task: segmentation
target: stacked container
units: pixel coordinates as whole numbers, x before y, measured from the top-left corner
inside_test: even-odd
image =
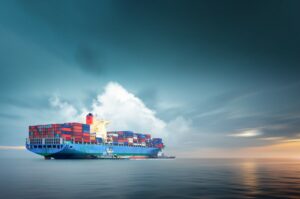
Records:
[[[90,133],[90,142],[93,143],[97,143],[96,137],[96,133]],[[98,142],[101,143],[103,142]],[[102,138],[101,139],[102,141]]]
[[[152,141],[151,145],[154,147],[162,149],[160,148],[164,148],[164,145],[162,141],[162,138],[153,138]]]
[[[92,143],[94,144],[99,143],[103,143],[102,138],[96,138],[96,133],[90,133],[90,125],[86,124],[76,123],[66,123],[62,124],[53,124],[43,125],[29,126],[29,139],[38,138],[62,138],[67,141],[73,141],[81,143]],[[135,133],[131,131],[112,131],[107,133],[107,142],[114,144],[120,144],[130,146],[144,146],[160,148],[165,148],[161,138],[155,138],[151,139],[151,135],[147,134]]]
[[[62,124],[53,124],[43,125],[29,126],[29,137],[30,139],[37,138],[62,138],[65,140],[69,141],[73,140],[76,142],[92,142],[90,141],[96,142],[96,138],[90,135],[90,126],[86,124],[76,123],[66,123]]]
[[[117,144],[121,144],[131,146],[147,146],[152,147],[163,148],[164,146],[161,138],[155,138],[152,140],[150,134],[147,134],[135,133],[131,131],[109,131],[111,132],[107,132],[107,141],[108,143]]]
[[[61,134],[61,133],[60,129],[59,124],[50,124],[48,125],[43,125],[29,126],[29,138],[59,138]]]

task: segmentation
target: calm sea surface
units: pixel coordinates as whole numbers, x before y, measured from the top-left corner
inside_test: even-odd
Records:
[[[109,199],[114,198],[173,198],[285,198],[300,198],[300,160],[254,160],[232,159],[187,159],[165,160],[45,160],[39,158],[1,158],[0,167],[0,184],[1,198],[98,198],[105,198]]]

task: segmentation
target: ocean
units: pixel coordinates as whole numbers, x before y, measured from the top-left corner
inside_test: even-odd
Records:
[[[63,199],[70,198],[74,199],[93,198],[98,199],[102,198],[111,199],[117,198],[122,199],[133,199],[168,198],[172,199],[181,198],[282,198],[300,198],[300,160],[274,159],[186,159],[164,160],[45,160],[41,157],[35,156],[0,157],[1,159],[0,170],[0,184],[1,198],[20,198],[24,199],[59,198]]]

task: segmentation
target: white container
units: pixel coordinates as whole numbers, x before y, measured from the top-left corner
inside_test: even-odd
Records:
[[[128,138],[128,143],[133,143],[133,138]]]

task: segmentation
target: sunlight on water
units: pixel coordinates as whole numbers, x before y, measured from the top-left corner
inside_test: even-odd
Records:
[[[247,189],[249,194],[257,194],[259,193],[258,188],[259,184],[258,186],[257,168],[257,163],[253,161],[248,162],[248,161],[244,162],[243,162],[239,165],[241,165],[241,177],[243,181],[242,183]]]

